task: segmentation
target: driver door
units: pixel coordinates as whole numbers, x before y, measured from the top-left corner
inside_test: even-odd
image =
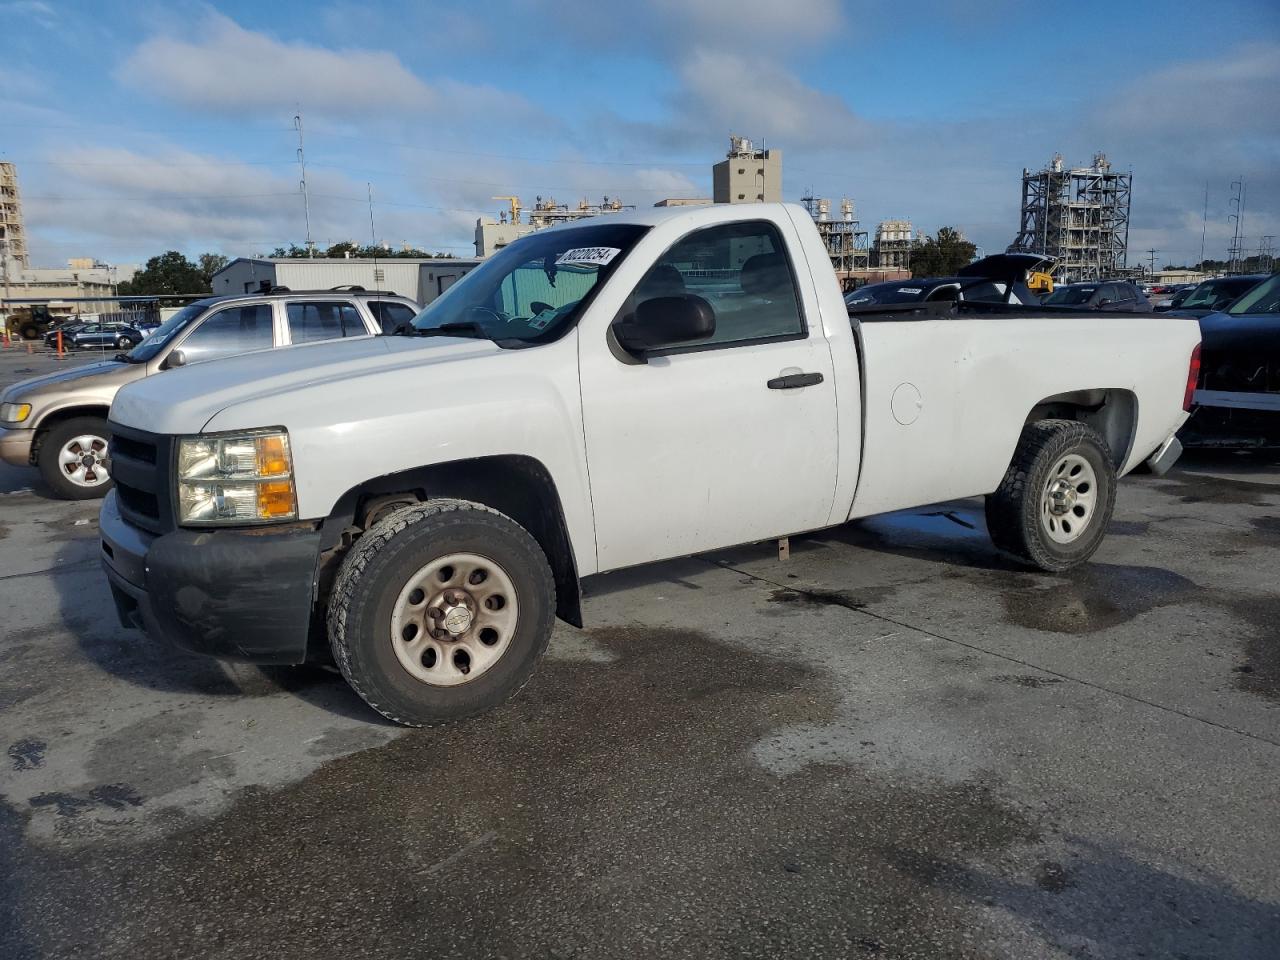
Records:
[[[838,453],[835,392],[831,356],[817,315],[806,316],[795,270],[781,232],[793,226],[766,219],[709,226],[685,236],[660,255],[625,301],[614,322],[635,322],[637,304],[652,297],[697,296],[709,303],[717,316],[715,333],[701,341],[649,349],[637,363],[597,330],[579,339],[582,403],[599,569],[606,570],[822,527],[829,521],[834,496]]]

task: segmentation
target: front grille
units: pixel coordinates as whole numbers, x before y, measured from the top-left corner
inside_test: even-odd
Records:
[[[139,440],[117,433],[113,438],[112,447],[113,455],[119,456],[146,463],[155,464],[156,448],[154,443]]]
[[[118,500],[122,517],[137,527],[155,533],[166,533],[176,528],[172,497],[172,482],[174,437],[151,433],[113,424],[110,446],[111,474],[116,486]]]

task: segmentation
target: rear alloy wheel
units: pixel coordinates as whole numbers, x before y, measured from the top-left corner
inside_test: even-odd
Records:
[[[540,545],[515,521],[480,503],[440,498],[397,509],[378,521],[358,540],[344,560],[330,595],[327,615],[330,641],[336,664],[356,692],[379,713],[404,725],[424,726],[466,718],[487,710],[513,696],[528,680],[546,648],[554,624],[555,588],[549,565]]]
[[[122,335],[117,342],[117,349],[126,351],[132,348],[134,344],[131,338]]]
[[[1077,421],[1045,420],[1025,426],[1013,460],[999,488],[985,499],[988,530],[996,546],[1050,573],[1067,570],[1087,560],[1099,548],[1114,509],[1116,472],[1106,441],[1090,427]]]
[[[43,479],[58,497],[71,500],[90,499],[104,496],[112,485],[105,463],[110,435],[109,425],[105,419],[97,417],[78,417],[56,425],[41,440],[37,462]]]

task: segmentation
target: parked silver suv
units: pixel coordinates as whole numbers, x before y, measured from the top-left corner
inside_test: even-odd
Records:
[[[107,415],[116,391],[127,383],[176,367],[255,351],[351,337],[375,335],[407,326],[420,308],[412,300],[396,295],[346,289],[322,291],[286,291],[277,289],[272,292],[207,298],[183,308],[127,353],[120,353],[110,360],[64,370],[17,383],[0,395],[0,459],[12,464],[37,466],[49,487],[62,499],[86,499],[103,496],[111,485],[105,462],[109,435]]]

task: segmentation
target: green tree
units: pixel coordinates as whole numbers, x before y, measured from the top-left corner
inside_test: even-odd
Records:
[[[131,279],[118,285],[118,292],[122,295],[181,294],[210,292],[211,288],[200,267],[190,261],[180,252],[171,250],[148,260],[144,268]]]
[[[199,272],[203,278],[204,285],[203,289],[212,290],[212,277],[230,262],[229,258],[225,255],[212,253],[204,253],[199,255],[197,265]]]
[[[938,277],[953,276],[962,267],[972,262],[976,253],[976,245],[964,239],[962,234],[953,227],[940,227],[934,237],[927,237],[912,250],[910,263],[913,277]]]

